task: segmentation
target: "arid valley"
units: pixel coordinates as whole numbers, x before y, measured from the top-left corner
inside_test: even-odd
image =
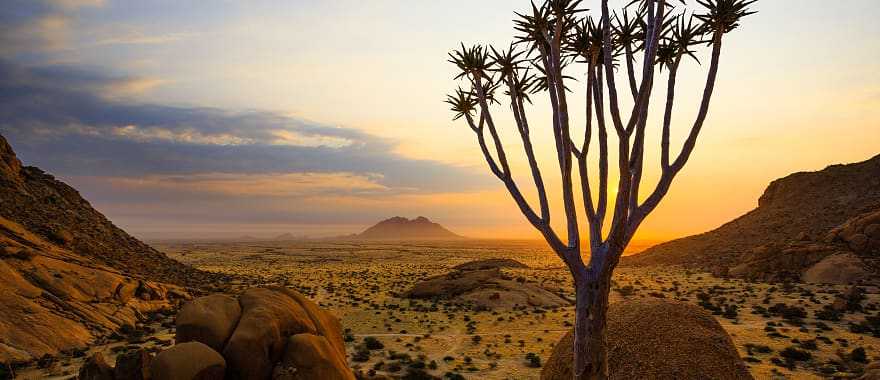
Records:
[[[569,328],[573,306],[545,308],[528,306],[486,309],[445,301],[412,300],[401,296],[417,282],[430,276],[447,273],[455,265],[488,258],[510,258],[525,264],[530,268],[502,269],[506,276],[547,287],[570,299],[572,295],[570,280],[552,252],[535,241],[382,242],[268,241],[264,242],[170,243],[154,245],[172,258],[201,269],[234,275],[239,278],[218,288],[229,293],[257,285],[283,285],[297,289],[340,318],[344,327],[350,366],[357,371],[403,376],[410,367],[423,368],[439,376],[451,371],[470,379],[515,379],[538,378],[542,368],[526,355],[534,354],[542,364],[548,359],[554,345]],[[868,357],[880,356],[877,320],[868,331],[853,332],[853,327],[876,315],[880,297],[877,287],[865,287],[860,310],[843,313],[839,321],[821,317],[821,311],[843,296],[850,287],[791,284],[764,284],[714,278],[711,274],[674,268],[661,269],[623,268],[615,277],[614,300],[661,297],[699,305],[706,302],[719,308],[717,319],[732,338],[755,378],[821,379],[856,372],[865,364],[850,359],[853,351],[862,347]],[[156,328],[156,334],[139,335],[133,344],[123,340],[101,347],[109,357],[132,347],[170,344],[173,334],[165,320],[143,326]],[[79,360],[66,360],[42,370],[21,372],[38,379],[48,374],[64,379],[75,373]],[[370,336],[382,345],[360,359],[356,354]],[[804,312],[789,315],[767,310],[780,303]],[[786,349],[809,353],[810,359],[786,358]]]

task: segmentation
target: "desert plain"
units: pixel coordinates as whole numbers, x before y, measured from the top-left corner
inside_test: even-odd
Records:
[[[455,265],[490,258],[505,258],[519,261],[529,268],[502,268],[503,274],[510,279],[543,287],[567,299],[574,299],[570,277],[560,261],[544,244],[536,241],[486,240],[430,241],[418,242],[305,240],[301,241],[197,242],[153,242],[154,246],[172,258],[204,270],[235,275],[231,282],[217,285],[214,291],[232,294],[255,285],[282,285],[297,289],[342,320],[350,367],[364,376],[402,375],[414,367],[439,377],[474,379],[537,379],[556,342],[572,327],[573,307],[534,307],[526,304],[509,307],[485,308],[452,300],[413,300],[404,296],[413,285],[432,276],[449,273]],[[877,288],[785,283],[752,283],[737,279],[716,278],[710,274],[674,267],[623,267],[615,273],[611,302],[627,298],[659,297],[684,301],[710,309],[732,339],[756,379],[809,379],[853,377],[878,354],[880,326],[876,316],[880,296]],[[149,317],[150,322],[135,326],[136,333],[116,336],[90,349],[90,353],[100,351],[111,360],[115,355],[139,347],[160,349],[173,344],[174,312]],[[83,358],[70,358],[21,370],[18,375],[24,379],[74,377]]]

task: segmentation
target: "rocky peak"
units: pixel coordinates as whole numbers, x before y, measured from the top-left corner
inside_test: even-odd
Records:
[[[384,220],[369,228],[357,236],[358,238],[377,239],[456,239],[460,237],[438,224],[433,222],[424,216],[420,216],[414,219],[408,219],[404,217],[396,216],[391,218]]]
[[[108,266],[128,275],[134,275],[168,283],[195,286],[209,282],[218,276],[199,271],[171,259],[117,227],[80,195],[78,191],[52,176],[35,167],[29,166],[23,167],[5,138],[0,135],[0,217],[16,223],[36,235],[97,263]]]
[[[0,175],[5,178],[16,179],[19,177],[21,169],[21,163],[4,137],[0,134]]]

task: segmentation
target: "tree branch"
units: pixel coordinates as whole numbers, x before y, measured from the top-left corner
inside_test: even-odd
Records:
[[[715,32],[713,39],[713,45],[711,62],[700,106],[697,117],[679,155],[672,165],[664,169],[657,187],[639,208],[627,229],[627,235],[630,239],[646,216],[656,208],[669,189],[673,180],[686,163],[695,146],[697,138],[705,121],[716,82],[722,44],[722,32]]]
[[[511,105],[513,109],[515,122],[517,123],[519,131],[538,195],[541,212],[541,218],[545,223],[549,223],[550,219],[550,214],[546,191],[541,173],[539,169],[530,138],[528,122],[524,109],[524,103],[522,97],[514,90],[519,87],[518,78],[513,74],[512,82],[507,82],[511,100]]]

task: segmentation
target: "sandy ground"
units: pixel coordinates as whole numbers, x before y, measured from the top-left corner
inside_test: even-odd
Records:
[[[557,258],[540,243],[518,241],[401,242],[345,242],[307,241],[299,242],[197,243],[155,244],[169,256],[202,269],[248,276],[250,280],[223,286],[227,290],[262,284],[280,284],[296,288],[339,317],[346,331],[350,365],[357,371],[404,375],[408,367],[420,367],[437,376],[455,372],[469,379],[537,379],[541,371],[526,359],[530,352],[545,362],[557,340],[570,328],[574,308],[543,309],[527,308],[481,311],[442,302],[414,301],[396,297],[420,279],[447,272],[450,267],[473,260],[488,258],[512,258],[529,265],[530,269],[509,270],[510,275],[562,289],[571,289],[570,279]],[[721,306],[718,320],[726,328],[757,379],[789,378],[794,379],[853,377],[865,364],[852,360],[852,350],[864,347],[868,361],[879,355],[880,340],[867,333],[850,333],[850,324],[863,321],[866,315],[876,315],[879,296],[876,288],[868,288],[863,311],[845,314],[840,321],[817,320],[815,312],[830,304],[846,287],[807,285],[757,284],[715,278],[708,274],[673,268],[640,269],[622,268],[616,272],[613,297],[664,297],[699,304]],[[804,309],[806,316],[792,321],[762,310],[780,303]],[[809,353],[811,359],[798,361],[781,359],[781,352],[790,346]],[[367,336],[376,339],[384,346],[358,358],[357,352]],[[76,359],[66,367],[55,365],[55,374],[69,372],[76,364]],[[158,326],[160,342],[166,341],[172,332]],[[95,347],[112,356],[114,345]],[[42,373],[23,371],[24,379]],[[736,312],[723,313],[735,305]]]

